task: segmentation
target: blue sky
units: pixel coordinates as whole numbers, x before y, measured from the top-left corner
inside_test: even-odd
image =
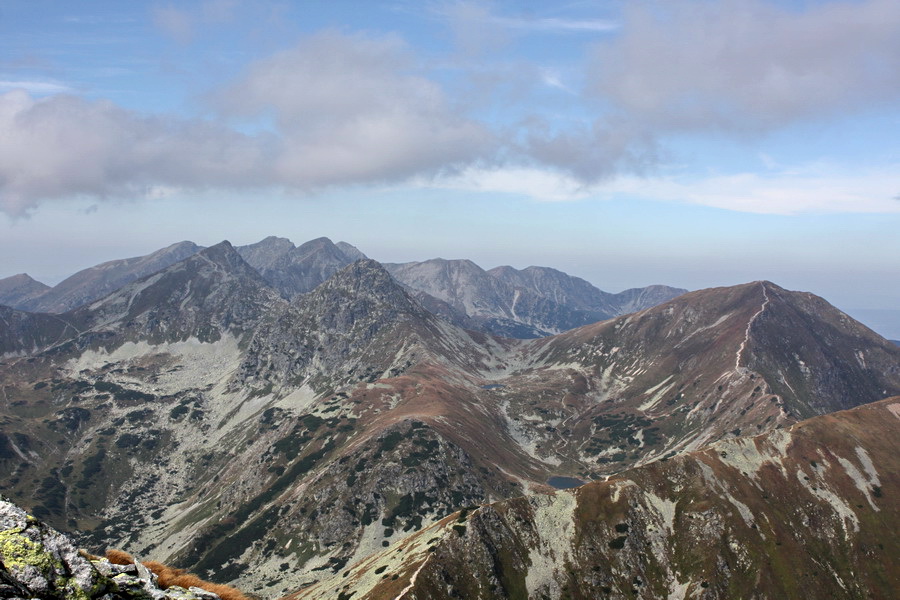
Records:
[[[900,281],[900,7],[896,0],[810,1],[712,0],[525,2],[202,1],[186,2],[5,0],[0,8],[0,277],[25,271],[48,283],[103,260],[141,254],[185,238],[207,245],[225,238],[242,245],[274,233],[299,242],[324,235],[351,243],[383,262],[466,257],[487,268],[501,264],[553,266],[587,279],[607,291],[659,282],[693,289],[763,279],[819,294],[850,312],[878,311],[879,331],[899,339]]]

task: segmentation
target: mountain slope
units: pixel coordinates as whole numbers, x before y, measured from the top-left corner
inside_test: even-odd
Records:
[[[587,598],[623,597],[652,598],[890,598],[900,584],[900,543],[894,533],[900,524],[900,509],[894,498],[900,491],[900,463],[892,441],[900,434],[900,398],[894,398],[814,419],[769,434],[727,441],[670,460],[642,467],[566,492],[509,500],[453,515],[404,541],[399,547],[377,554],[319,584],[296,593],[292,598],[416,599]]]
[[[85,530],[84,543],[122,545],[135,552],[193,568],[220,581],[239,579],[252,589],[263,590],[278,577],[285,591],[399,538],[465,504],[511,496],[521,491],[484,457],[498,451],[471,453],[492,440],[471,441],[449,416],[472,420],[477,387],[466,372],[489,358],[484,339],[441,322],[411,300],[376,262],[359,261],[290,305],[269,290],[225,242],[75,312],[86,332],[70,343],[0,370],[0,388],[16,401],[0,409],[5,452],[0,458],[2,485],[49,522]],[[462,385],[467,407],[458,407]],[[517,457],[502,460],[511,469]]]
[[[586,477],[604,474],[730,436],[763,431],[801,419],[900,394],[900,354],[898,348],[811,294],[787,291],[766,281],[689,293],[657,307],[524,345],[512,361],[526,367],[497,382],[503,386],[494,391],[516,436],[538,456],[562,462],[563,470]],[[551,401],[535,403],[534,398],[546,398]]]
[[[170,267],[129,284],[100,300],[71,312],[68,316],[85,332],[80,341],[83,345],[88,339],[113,338],[115,345],[127,340],[154,343],[181,341],[194,337],[203,342],[217,340],[228,332],[239,334],[252,328],[265,310],[281,301],[256,271],[247,265],[231,245],[226,241],[205,249]]]
[[[15,308],[20,306],[37,297],[51,289],[49,286],[35,280],[25,273],[23,273],[0,279],[0,305],[9,306]]]
[[[55,315],[39,313],[29,313],[13,309],[6,306],[0,306],[0,358],[32,354],[63,341],[79,333],[66,318]]]
[[[33,299],[19,303],[14,307],[33,312],[63,313],[98,299],[118,289],[124,285],[176,263],[199,251],[200,247],[190,241],[182,241],[144,256],[106,262],[78,272]]]
[[[529,267],[520,271],[508,266],[499,267],[485,271],[470,261],[435,259],[429,261],[384,265],[396,279],[413,290],[429,295],[447,305],[438,307],[442,314],[461,324],[467,324],[485,332],[511,337],[532,338],[560,332],[652,306],[686,292],[680,289],[655,286],[613,294],[603,292],[582,279],[545,267]]]

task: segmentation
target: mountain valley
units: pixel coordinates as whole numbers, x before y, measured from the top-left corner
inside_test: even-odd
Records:
[[[268,599],[295,592],[310,598],[441,598],[455,589],[458,597],[623,597],[729,597],[769,552],[786,572],[811,573],[819,563],[818,584],[889,588],[891,562],[859,563],[861,544],[886,544],[871,556],[898,556],[877,532],[896,522],[897,469],[887,441],[896,435],[897,402],[882,399],[900,394],[900,349],[815,296],[763,281],[693,292],[661,287],[609,294],[551,268],[483,270],[465,260],[381,265],[350,245],[321,238],[297,247],[282,238],[269,238],[237,249],[227,242],[200,249],[80,306],[54,314],[0,307],[0,484],[5,493],[94,552],[110,546],[181,567]],[[802,523],[817,523],[813,558],[792,559]],[[750,493],[771,486],[780,503],[771,508]],[[781,505],[798,493],[814,504],[796,513]],[[679,548],[707,544],[709,552],[690,561]],[[794,598],[798,592],[766,579],[764,589]],[[789,544],[776,530],[780,524],[794,536]],[[592,481],[572,492],[552,490]]]

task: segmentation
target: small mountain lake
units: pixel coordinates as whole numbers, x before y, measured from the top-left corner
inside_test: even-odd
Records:
[[[586,482],[576,478],[564,476],[552,476],[547,480],[547,484],[557,489],[571,489],[582,485]]]

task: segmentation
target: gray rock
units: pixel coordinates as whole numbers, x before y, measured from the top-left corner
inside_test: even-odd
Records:
[[[6,600],[36,598],[44,600],[220,600],[217,595],[199,588],[186,589],[175,586],[165,590],[158,587],[158,577],[140,562],[130,565],[115,565],[104,559],[91,561],[80,554],[69,539],[8,501],[0,499],[0,599]]]

